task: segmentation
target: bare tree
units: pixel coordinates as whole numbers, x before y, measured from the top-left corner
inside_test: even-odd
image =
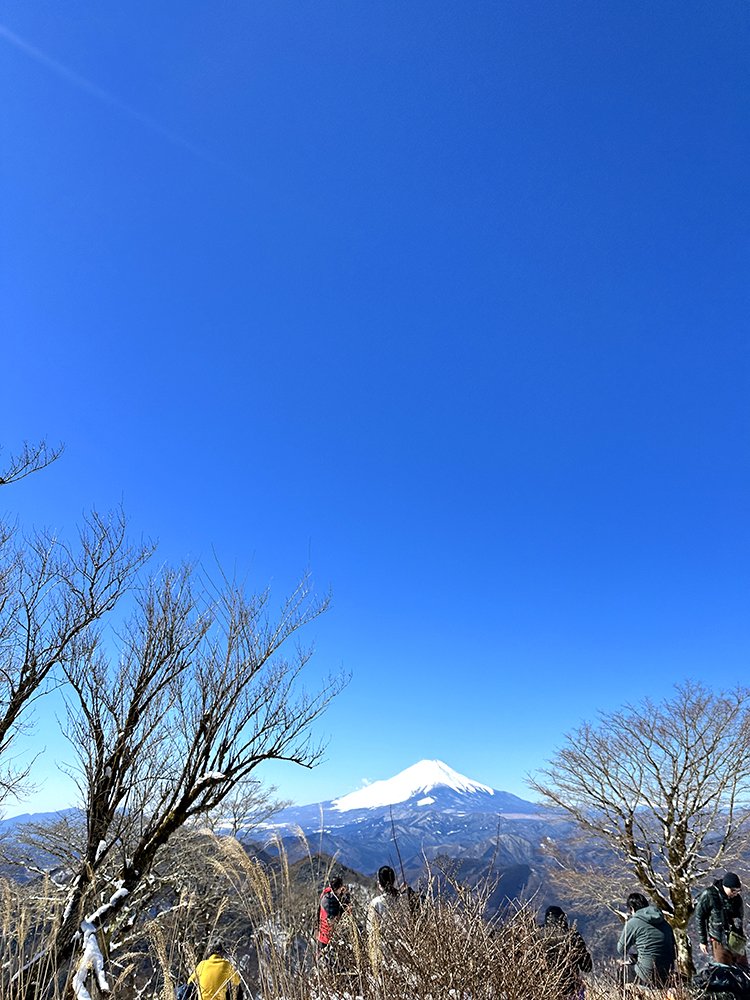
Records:
[[[45,468],[58,459],[62,452],[62,446],[50,446],[43,440],[35,444],[24,443],[17,455],[10,455],[0,475],[0,485],[8,485]]]
[[[16,525],[0,521],[0,802],[24,792],[30,765],[19,762],[14,753],[18,735],[29,722],[29,710],[35,701],[60,682],[59,668],[71,643],[82,641],[101,619],[112,611],[151,552],[147,545],[132,546],[127,540],[125,518],[120,510],[106,517],[93,512],[85,519],[75,544],[63,542],[48,530],[23,535]],[[44,442],[36,446],[25,445],[17,457],[12,457],[0,477],[0,485],[7,485],[49,465],[61,450],[48,448]]]
[[[647,700],[601,716],[598,726],[586,723],[566,737],[566,743],[530,786],[574,820],[608,855],[617,857],[634,879],[661,909],[674,928],[681,972],[689,976],[694,971],[688,925],[694,910],[692,887],[718,868],[734,862],[746,845],[750,824],[750,691],[742,687],[716,695],[697,683],[677,685],[675,696],[659,705]]]
[[[205,827],[214,833],[237,837],[242,833],[245,837],[255,828],[292,803],[288,800],[275,799],[278,788],[272,785],[264,785],[259,779],[247,778],[238,783],[219,805],[208,812],[201,820]]]
[[[82,997],[86,962],[104,985],[99,933],[106,929],[109,940],[128,925],[149,877],[175,835],[200,817],[210,816],[228,798],[244,787],[246,811],[252,804],[256,818],[272,803],[259,792],[251,803],[255,769],[268,759],[289,760],[311,768],[321,757],[323,748],[311,738],[310,727],[346,680],[329,677],[310,695],[301,686],[301,674],[312,652],[290,641],[329,606],[327,598],[315,599],[306,578],[274,615],[269,608],[269,592],[247,596],[236,583],[224,580],[218,588],[198,580],[193,569],[167,570],[157,579],[142,581],[140,572],[152,549],[128,544],[122,512],[106,518],[92,512],[72,545],[45,531],[22,537],[16,526],[0,523],[0,799],[19,792],[29,769],[13,761],[13,745],[33,703],[54,686],[62,687],[68,710],[67,734],[78,760],[72,772],[85,804],[85,837],[70,858],[73,876],[65,879],[65,902],[47,947],[39,949],[16,974],[31,985],[52,953],[65,974],[81,939],[85,950],[74,980]],[[16,482],[51,463],[60,452],[41,443],[11,458],[0,485]],[[119,601],[132,588],[132,614],[126,619]],[[104,629],[102,619],[118,608],[118,629]]]
[[[189,569],[168,572],[144,586],[131,619],[123,627],[113,647],[92,635],[70,645],[64,667],[68,683],[68,735],[79,761],[75,774],[86,805],[87,826],[85,844],[55,937],[55,954],[63,963],[72,957],[81,928],[106,929],[109,940],[129,921],[135,892],[153,869],[160,851],[186,823],[217,808],[259,765],[270,759],[289,760],[311,768],[320,758],[323,748],[311,739],[310,726],[340,689],[344,678],[328,678],[312,696],[299,689],[300,674],[312,653],[299,645],[288,658],[280,648],[327,608],[327,599],[315,600],[305,580],[283,605],[278,616],[270,613],[268,592],[247,597],[237,585],[227,582],[220,593],[210,597]],[[113,885],[107,875],[114,857],[119,857]]]
[[[252,930],[245,915],[248,907],[248,883],[229,861],[242,856],[247,867],[252,862],[233,837],[218,837],[207,829],[186,825],[176,832],[160,850],[148,874],[129,897],[126,918],[119,922],[116,935],[102,935],[102,944],[111,978],[117,980],[129,969],[136,968],[141,986],[151,983],[154,991],[159,969],[150,945],[155,926],[171,941],[180,978],[183,982],[196,965],[189,957],[200,953],[217,928],[233,942],[250,940]],[[0,942],[12,956],[3,969],[18,984],[24,975],[34,983],[44,979],[34,974],[24,956],[36,953],[43,966],[47,955],[46,981],[54,981],[57,958],[54,948],[55,916],[61,914],[87,846],[86,814],[73,810],[51,821],[25,823],[16,830],[2,852],[3,863],[16,871],[16,884],[28,886],[27,903],[43,893],[44,911],[36,920],[26,918],[4,926]],[[116,891],[121,866],[137,844],[122,840],[97,870],[97,894],[105,899]]]

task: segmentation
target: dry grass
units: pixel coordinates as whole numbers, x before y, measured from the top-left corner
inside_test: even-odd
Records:
[[[548,964],[531,907],[520,904],[487,919],[487,903],[492,885],[469,891],[441,873],[430,873],[417,906],[399,900],[377,935],[366,933],[366,905],[372,893],[356,887],[350,912],[340,921],[335,938],[322,960],[315,957],[314,928],[320,885],[298,884],[284,858],[273,869],[250,858],[236,841],[218,838],[205,862],[213,900],[210,915],[203,905],[206,895],[197,884],[158,913],[142,917],[137,945],[119,949],[116,941],[101,941],[113,995],[124,1000],[175,1000],[175,985],[184,982],[201,957],[209,933],[222,932],[242,978],[244,996],[269,1000],[401,1000],[563,1000],[570,991],[560,962],[557,967]],[[24,969],[30,957],[46,945],[60,896],[45,883],[22,887],[10,882],[0,882],[3,966],[0,978],[0,1000],[69,1000],[66,971],[58,968],[50,951],[31,977]],[[615,985],[614,968],[600,968],[586,978],[586,1000],[623,1000],[623,989]],[[670,994],[670,1000],[688,1000],[687,990]],[[650,991],[650,1000],[669,996]],[[94,1000],[97,992],[89,981],[88,986]]]

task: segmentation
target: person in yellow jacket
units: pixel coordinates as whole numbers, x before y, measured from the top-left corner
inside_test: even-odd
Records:
[[[232,996],[236,995],[240,982],[239,974],[227,958],[225,947],[222,941],[214,938],[209,944],[209,957],[198,964],[188,981],[196,984],[200,992],[198,1000],[230,1000],[230,986]]]

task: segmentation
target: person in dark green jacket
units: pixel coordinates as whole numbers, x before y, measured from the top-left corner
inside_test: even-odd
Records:
[[[635,892],[629,895],[626,903],[629,916],[618,941],[618,952],[624,956],[623,969],[625,981],[656,988],[665,986],[673,973],[676,954],[674,935],[672,928],[659,908],[649,904],[643,893]]]

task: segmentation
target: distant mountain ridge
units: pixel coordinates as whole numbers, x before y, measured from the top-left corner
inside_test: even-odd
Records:
[[[369,876],[383,863],[404,868],[409,878],[419,878],[428,863],[449,858],[467,872],[477,873],[489,869],[502,874],[506,886],[511,879],[525,881],[545,865],[541,843],[565,833],[566,825],[558,814],[540,805],[466,777],[439,760],[422,760],[392,777],[372,782],[364,787],[320,803],[286,808],[259,826],[252,825],[238,835],[250,849],[276,854],[282,849],[293,863],[311,851],[337,858],[339,862]],[[13,836],[22,824],[64,819],[65,813],[19,816],[0,824]]]
[[[557,822],[543,806],[492,788],[456,772],[441,760],[422,760],[389,779],[376,781],[358,790],[321,803],[287,808],[258,828],[248,831],[248,839],[258,843],[263,836],[266,849],[273,840],[295,861],[307,848],[300,839],[300,831],[310,849],[337,857],[344,863],[364,873],[374,872],[381,864],[404,865],[411,876],[423,870],[425,861],[445,857],[476,867],[489,865],[503,869],[522,866],[528,870],[539,860],[539,845],[550,832],[550,825]]]
[[[464,776],[439,760],[422,760],[389,779],[378,780],[355,791],[324,802],[302,806],[292,806],[275,815],[264,827],[269,829],[300,828],[307,834],[318,832],[324,828],[336,828],[386,815],[400,817],[415,810],[422,813],[437,812],[524,816],[537,816],[543,809],[538,805],[507,792],[497,790]]]

